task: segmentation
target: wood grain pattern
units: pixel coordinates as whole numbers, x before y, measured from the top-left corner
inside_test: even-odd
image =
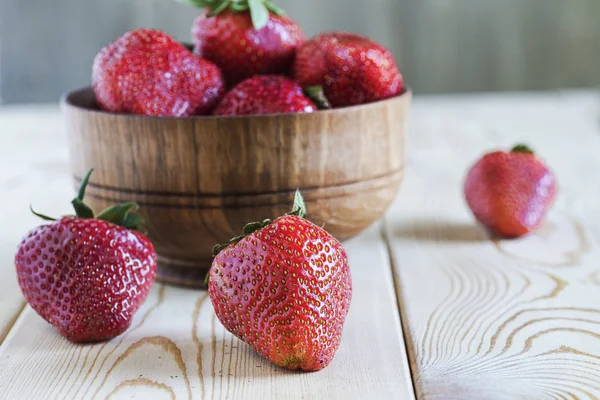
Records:
[[[600,293],[597,279],[600,273],[597,223],[600,219],[597,203],[600,187],[598,148],[600,148],[599,101],[597,96],[577,97],[557,93],[541,97],[529,96],[435,98],[415,104],[413,131],[409,141],[407,176],[402,194],[389,213],[386,230],[393,255],[396,282],[418,398],[425,399],[600,399]],[[523,141],[532,146],[557,174],[560,190],[559,198],[546,223],[537,233],[520,240],[492,240],[484,230],[476,226],[462,196],[462,183],[468,168],[487,150],[509,146]]]
[[[355,236],[382,216],[397,194],[403,177],[404,157],[404,134],[411,97],[410,91],[394,99],[361,106],[308,114],[240,117],[156,118],[99,112],[94,106],[93,91],[85,90],[73,94],[63,103],[69,136],[72,171],[77,181],[91,168],[95,168],[86,197],[93,209],[101,210],[117,202],[136,201],[147,220],[148,234],[160,255],[158,276],[160,280],[191,286],[203,286],[206,272],[212,261],[212,250],[215,244],[226,242],[240,233],[247,222],[279,217],[289,211],[296,188],[303,192],[309,211],[308,218],[319,225],[324,225],[333,235],[342,240]]]
[[[387,214],[385,231],[393,258],[395,280],[417,393],[421,399],[600,399],[600,273],[599,260],[600,230],[596,201],[600,196],[597,150],[600,146],[600,99],[596,93],[567,93],[549,95],[459,96],[448,98],[419,98],[415,104],[408,143],[407,178],[397,202]],[[376,227],[347,243],[353,269],[355,296],[340,351],[333,364],[321,373],[306,375],[274,370],[247,347],[224,332],[203,292],[156,286],[128,333],[111,342],[90,346],[71,346],[27,307],[0,348],[0,399],[161,398],[169,399],[242,398],[413,398],[387,259]],[[0,183],[8,211],[0,216],[0,331],[6,331],[22,303],[14,275],[11,257],[21,233],[38,222],[23,209],[31,200],[39,210],[54,214],[69,213],[70,186],[62,118],[55,108],[1,108],[0,129],[4,138],[0,150]],[[511,146],[516,141],[527,141],[556,171],[562,191],[548,221],[537,234],[517,241],[494,241],[474,223],[462,198],[461,183],[467,168],[486,149]]]
[[[414,399],[396,303],[389,259],[377,226],[359,237],[348,242],[347,247],[354,278],[353,302],[345,327],[341,346],[332,364],[321,372],[308,374],[290,372],[275,367],[261,358],[248,346],[225,331],[216,318],[206,292],[156,285],[128,331],[119,338],[102,344],[82,346],[68,343],[28,307],[0,350],[0,398],[13,399],[127,399],[134,395],[138,398],[193,399],[274,399],[319,398],[336,399],[393,398]]]
[[[2,143],[0,147],[0,187],[2,211],[0,215],[0,344],[25,304],[17,283],[14,268],[14,256],[18,244],[27,231],[41,222],[29,210],[30,203],[37,209],[51,215],[58,215],[69,211],[73,194],[68,177],[65,173],[68,169],[67,154],[62,128],[63,124],[57,107],[39,107],[34,108],[8,107],[0,109],[0,132]]]

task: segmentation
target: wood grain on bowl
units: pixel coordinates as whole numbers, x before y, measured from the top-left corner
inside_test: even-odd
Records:
[[[309,219],[324,227],[341,241],[357,235],[382,216],[396,196],[403,178],[405,127],[411,99],[411,92],[389,100],[356,107],[306,114],[291,114],[239,117],[160,118],[108,113],[97,110],[92,90],[88,88],[68,94],[63,100],[68,132],[72,173],[76,186],[88,169],[95,168],[86,197],[93,209],[101,209],[116,202],[137,201],[147,221],[147,229],[160,257],[159,280],[200,288],[212,260],[212,247],[238,235],[246,222],[279,216],[289,211],[295,190],[300,189],[307,203]]]

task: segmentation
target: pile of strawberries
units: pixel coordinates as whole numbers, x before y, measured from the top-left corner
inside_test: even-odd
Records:
[[[204,9],[192,26],[193,46],[191,50],[162,31],[154,29],[140,29],[128,32],[101,50],[93,62],[92,83],[98,106],[109,112],[178,117],[209,115],[246,115],[288,113],[308,113],[327,108],[337,108],[373,102],[399,95],[404,89],[403,78],[391,52],[374,41],[358,35],[344,32],[322,33],[308,41],[300,26],[269,0],[181,0]]]

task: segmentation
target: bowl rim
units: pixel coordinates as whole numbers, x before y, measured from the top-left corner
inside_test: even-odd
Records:
[[[84,106],[73,101],[74,97],[89,94],[93,96],[93,87],[88,85],[83,87],[78,88],[65,93],[60,97],[60,102],[61,108],[65,108],[77,110],[85,113],[108,116],[115,118],[139,118],[149,120],[188,120],[193,121],[230,119],[231,120],[243,120],[279,117],[304,117],[334,115],[378,107],[388,103],[394,102],[409,101],[412,97],[413,93],[411,87],[405,86],[400,94],[389,98],[373,102],[351,106],[324,110],[320,110],[310,113],[279,113],[248,115],[226,116],[204,115],[197,115],[184,117],[166,116],[152,116],[141,114],[125,113],[121,113],[106,111],[99,108],[92,108]]]

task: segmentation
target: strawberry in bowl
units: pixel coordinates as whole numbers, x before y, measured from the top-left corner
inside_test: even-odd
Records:
[[[276,114],[283,113],[310,113],[317,110],[317,106],[310,98],[305,95],[301,86],[297,83],[286,77],[274,75],[261,75],[249,79],[237,85],[230,91],[225,96],[212,114],[217,116],[240,115]]]
[[[288,72],[292,65],[297,48],[305,41],[305,34],[297,22],[285,15],[284,11],[268,0],[212,1],[208,0],[179,0],[183,2],[204,9],[194,22],[192,29],[192,34],[195,53],[213,62],[220,67],[228,84],[232,86],[255,75],[268,74],[283,74]]]
[[[298,51],[293,68],[293,78],[304,87],[311,87],[318,86],[322,87],[326,97],[334,108],[363,104],[386,99],[401,94],[404,89],[404,80],[391,52],[387,49],[372,40],[362,36],[345,32],[333,32],[320,34],[306,42]]]
[[[104,209],[116,202],[135,202],[142,206],[149,236],[158,254],[158,281],[193,287],[205,287],[204,278],[213,261],[212,244],[234,237],[250,218],[273,219],[282,214],[298,188],[303,193],[310,210],[309,220],[323,227],[339,241],[354,237],[382,217],[396,197],[404,177],[406,124],[412,96],[389,50],[370,39],[350,33],[323,33],[307,41],[301,27],[270,0],[179,0],[203,9],[192,25],[192,44],[182,45],[162,32],[144,29],[127,34],[102,50],[94,63],[93,86],[68,93],[62,100],[70,149],[72,175],[77,183],[91,167],[97,170],[88,200],[95,209]]]
[[[92,81],[96,102],[101,109],[112,112],[139,114],[151,116],[163,116],[184,117],[192,115],[208,115],[220,99],[224,91],[224,84],[221,71],[212,63],[191,53],[186,47],[165,33],[155,29],[138,29],[128,32],[101,50],[94,59],[92,70]]]

